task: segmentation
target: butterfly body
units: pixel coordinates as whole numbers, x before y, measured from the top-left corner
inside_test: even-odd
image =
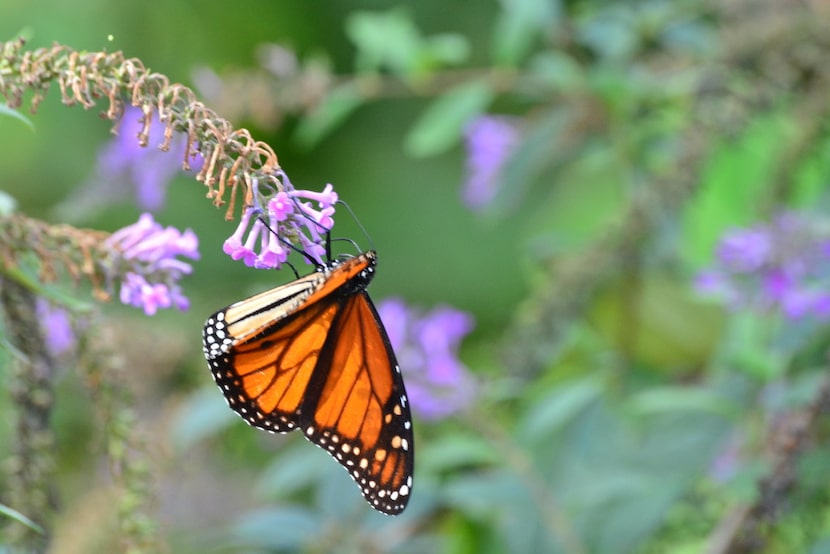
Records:
[[[381,513],[398,514],[406,507],[411,489],[414,459],[411,416],[400,370],[384,327],[365,289],[373,276],[378,257],[372,250],[354,257],[320,266],[316,272],[224,308],[208,318],[203,331],[204,352],[214,378],[231,408],[250,424],[266,431],[282,433],[299,428],[307,439],[329,452],[354,477],[367,501]]]

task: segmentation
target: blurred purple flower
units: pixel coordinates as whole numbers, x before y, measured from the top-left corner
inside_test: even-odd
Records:
[[[464,202],[471,210],[481,210],[491,203],[498,191],[499,180],[502,169],[519,140],[519,132],[510,118],[495,116],[480,116],[468,124],[465,133],[465,144],[467,152],[467,173],[462,192]]]
[[[162,143],[166,126],[155,117],[149,126],[148,146],[141,148],[137,136],[142,131],[144,114],[140,108],[129,106],[124,111],[118,134],[99,151],[95,176],[80,196],[73,198],[72,209],[90,211],[118,200],[132,193],[139,207],[144,210],[156,211],[163,206],[166,196],[167,188],[174,177],[181,171],[187,143],[185,134],[178,134],[174,136],[167,151],[160,150],[157,145]],[[190,159],[191,171],[198,172],[203,162],[201,155]]]
[[[334,225],[333,217],[338,196],[331,184],[327,184],[322,192],[295,189],[283,170],[278,170],[276,175],[280,181],[281,189],[274,194],[264,194],[256,184],[253,188],[254,196],[254,206],[246,208],[236,229],[223,245],[223,251],[235,260],[241,260],[248,266],[258,268],[279,268],[287,259],[290,249],[287,243],[291,243],[321,264],[325,253],[324,236]]]
[[[422,315],[408,308],[401,299],[392,298],[379,303],[378,310],[396,354],[406,382],[406,390],[412,407],[422,418],[434,420],[441,419],[463,409],[471,403],[477,393],[473,376],[458,358],[458,350],[461,340],[473,329],[474,321],[470,315],[450,307],[440,307]]]
[[[770,223],[746,229],[732,229],[723,236],[717,248],[717,260],[714,267],[703,272],[696,278],[696,287],[702,293],[717,297],[734,309],[777,310],[790,320],[797,320],[812,317],[823,319],[830,317],[830,230],[827,221],[808,214],[789,212],[775,217]]]
[[[52,356],[59,356],[71,350],[74,346],[76,341],[69,315],[66,310],[52,304],[46,299],[39,297],[36,304],[37,316],[44,334],[45,342],[48,350]]]
[[[119,295],[122,303],[143,308],[147,315],[154,315],[158,309],[174,306],[182,311],[189,307],[189,301],[182,293],[178,283],[182,276],[191,273],[192,269],[191,265],[177,258],[179,256],[191,259],[199,259],[198,238],[192,230],[188,229],[183,233],[172,227],[165,228],[153,220],[152,214],[145,213],[140,216],[138,222],[113,233],[107,241],[107,245],[111,247],[115,253],[115,261],[111,274],[123,276]]]
[[[722,238],[718,248],[718,256],[721,261],[728,269],[738,272],[749,272],[757,270],[769,261],[773,241],[769,234],[769,229],[762,228],[760,229],[736,229],[729,232]]]
[[[696,289],[701,293],[712,296],[718,296],[732,304],[734,292],[729,277],[722,272],[716,269],[710,269],[701,272],[696,276],[694,284]]]

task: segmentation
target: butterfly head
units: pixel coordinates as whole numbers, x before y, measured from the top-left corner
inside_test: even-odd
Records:
[[[375,270],[377,263],[377,255],[375,251],[370,250],[355,256],[343,256],[335,258],[317,269],[325,273],[332,273],[338,268],[343,268],[339,270],[352,275],[345,286],[346,288],[344,292],[349,293],[365,290],[374,276]],[[360,268],[358,272],[352,274],[351,268]]]

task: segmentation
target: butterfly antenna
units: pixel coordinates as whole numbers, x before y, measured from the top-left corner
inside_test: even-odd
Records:
[[[334,240],[346,240],[357,247],[354,242],[349,239],[331,239],[331,229],[326,227],[308,215],[300,208],[300,204],[297,199],[292,197],[291,199],[298,208],[299,215],[311,222],[319,228],[321,232],[325,233],[326,237],[325,244],[325,252],[327,261],[332,261],[332,255],[331,242]],[[306,253],[301,251],[301,252],[307,259],[312,260]],[[296,246],[290,245],[295,251],[300,251]],[[319,265],[315,259],[312,263]]]
[[[336,203],[341,205],[348,211],[351,216],[353,220],[366,238],[371,250],[375,250],[375,247],[371,238],[364,227],[351,208],[346,202],[342,200],[338,200]],[[359,251],[361,250],[358,246],[353,240],[346,238],[340,239],[349,242]]]
[[[298,280],[300,277],[299,273],[296,268],[292,263],[287,260],[283,263],[289,266],[295,275],[295,276]]]
[[[358,252],[362,251],[358,244],[352,239],[346,237],[331,239],[331,229],[324,226],[309,216],[301,209],[299,209],[299,214],[306,219],[314,224],[326,235],[325,252],[327,261],[332,261],[332,252],[331,243],[334,241],[345,241],[352,245],[354,249]],[[316,267],[320,264],[303,250],[288,241],[284,239],[271,228],[261,215],[259,220],[276,236],[279,241],[304,257]],[[363,226],[358,219],[349,205],[345,201],[339,200],[336,203],[344,206],[368,241],[372,250],[374,248],[374,244]],[[292,197],[291,200],[299,207],[299,201]]]
[[[320,266],[319,262],[302,249],[280,236],[277,231],[270,227],[267,221],[263,216],[259,216],[259,220],[279,241],[290,249],[306,258],[310,263],[316,267]],[[296,275],[299,275],[295,267],[286,261],[286,262],[292,269]]]

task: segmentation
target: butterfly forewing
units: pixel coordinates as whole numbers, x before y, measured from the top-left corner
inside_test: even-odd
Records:
[[[253,426],[273,432],[286,432],[295,428],[297,424],[295,412],[316,363],[316,356],[328,330],[324,329],[317,341],[317,348],[308,347],[299,360],[294,352],[295,337],[300,331],[317,328],[309,323],[314,320],[319,325],[331,322],[331,318],[317,317],[325,313],[327,303],[317,303],[303,310],[305,299],[325,282],[324,273],[316,273],[234,304],[209,317],[203,331],[205,354],[216,383],[223,392],[230,407]]]
[[[214,377],[232,409],[252,425],[272,432],[286,432],[299,427],[308,439],[329,452],[354,478],[368,502],[381,513],[398,514],[405,508],[412,485],[413,449],[411,417],[400,371],[385,331],[365,289],[372,277],[376,260],[374,252],[368,252],[230,306],[208,318],[203,334],[205,353]]]

